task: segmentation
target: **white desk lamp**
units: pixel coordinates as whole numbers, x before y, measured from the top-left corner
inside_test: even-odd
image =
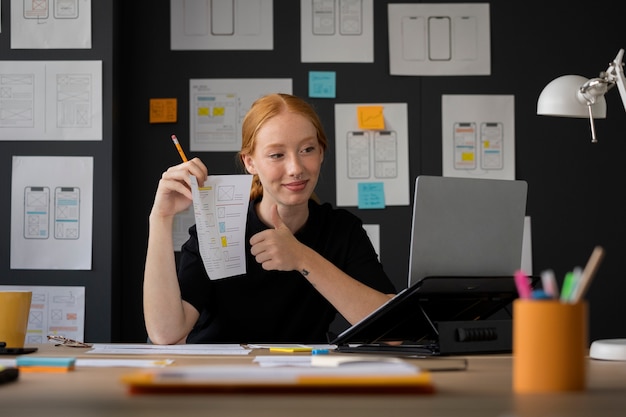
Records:
[[[610,63],[608,69],[600,74],[598,78],[587,79],[577,75],[567,75],[559,77],[548,84],[540,94],[537,105],[537,114],[543,115],[578,118],[584,118],[589,117],[591,126],[592,142],[597,142],[594,123],[594,118],[606,118],[606,105],[604,94],[616,84],[626,111],[626,85],[622,61],[625,49],[620,49],[614,61]],[[610,339],[593,341],[590,348],[590,357],[596,359],[626,361],[626,338],[624,339]]]
[[[578,118],[584,118],[589,117],[591,126],[592,142],[597,142],[594,122],[594,118],[606,118],[606,105],[604,94],[617,84],[617,86],[626,111],[626,84],[622,60],[624,53],[624,49],[620,49],[614,61],[610,63],[606,71],[601,72],[598,78],[587,79],[577,75],[567,75],[559,77],[548,84],[540,94],[537,105],[537,114],[543,115]]]

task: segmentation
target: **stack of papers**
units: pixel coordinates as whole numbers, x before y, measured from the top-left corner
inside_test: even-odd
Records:
[[[367,392],[400,394],[401,393],[434,393],[434,388],[430,374],[404,361],[395,359],[356,358],[346,361],[344,357],[337,356],[337,360],[333,360],[333,355],[317,357],[309,357],[307,362],[292,362],[286,366],[266,366],[232,365],[175,367],[132,373],[124,376],[122,380],[133,394],[150,393],[206,393],[249,392],[278,393],[291,392],[342,393]],[[306,357],[298,360],[304,361]]]
[[[112,355],[110,354],[135,354],[144,355],[148,354],[155,355],[161,355],[165,354],[170,355],[248,355],[251,351],[238,344],[196,344],[174,345],[129,344],[94,344],[92,349],[87,352],[87,353]]]

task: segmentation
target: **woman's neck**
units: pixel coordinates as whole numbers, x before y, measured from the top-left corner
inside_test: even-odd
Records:
[[[309,215],[308,201],[304,204],[293,206],[278,205],[278,212],[282,221],[290,230],[294,234],[298,232],[306,223]],[[259,218],[263,223],[270,227],[275,228],[276,226],[272,220],[272,206],[277,203],[261,200],[256,207],[256,211]]]

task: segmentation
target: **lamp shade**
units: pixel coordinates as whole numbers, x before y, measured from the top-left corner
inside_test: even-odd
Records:
[[[589,112],[588,107],[583,100],[578,98],[578,93],[582,85],[589,80],[584,77],[576,75],[564,75],[553,80],[545,87],[538,98],[537,107],[537,114],[542,115],[577,118],[589,118]],[[606,118],[606,102],[604,96],[600,96],[591,107],[594,118]]]

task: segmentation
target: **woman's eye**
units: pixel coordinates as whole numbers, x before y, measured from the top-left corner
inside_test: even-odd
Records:
[[[315,149],[315,147],[313,146],[309,146],[311,147],[307,147],[303,149],[303,152],[306,153],[310,153],[314,151]]]
[[[284,155],[280,153],[273,153],[275,154],[270,154],[269,157],[271,159],[278,159],[282,157]]]

